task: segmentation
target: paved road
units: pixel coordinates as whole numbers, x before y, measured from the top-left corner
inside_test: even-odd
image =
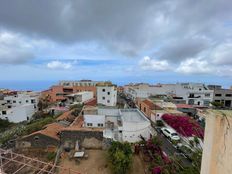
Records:
[[[162,133],[156,132],[158,133],[157,135],[160,139],[162,143],[162,150],[169,156],[173,156],[174,154],[178,154],[180,155],[180,158],[184,166],[190,166],[192,165],[191,162],[182,155],[180,154],[179,153],[177,149],[172,145]]]

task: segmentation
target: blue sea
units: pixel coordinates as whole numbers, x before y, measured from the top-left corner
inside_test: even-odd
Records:
[[[25,90],[40,91],[48,89],[49,87],[53,85],[58,84],[58,81],[0,81],[0,89],[2,88],[14,90]]]

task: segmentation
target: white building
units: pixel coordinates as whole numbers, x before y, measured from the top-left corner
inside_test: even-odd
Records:
[[[7,119],[12,122],[19,122],[27,120],[29,120],[33,114],[34,114],[37,109],[38,97],[40,96],[36,93],[33,93],[24,92],[14,95],[10,95],[3,98],[5,99],[1,101],[0,112],[0,118],[5,119]]]
[[[117,91],[116,86],[111,84],[104,83],[102,84],[98,84],[97,87],[97,103],[100,104],[107,106],[116,106],[117,102]]]
[[[205,106],[209,106],[211,101],[213,101],[213,90],[211,90],[205,85],[201,83],[179,83],[175,84],[160,84],[156,85],[142,84],[136,84],[126,88],[127,90],[125,91],[128,96],[135,100],[137,98],[148,98],[149,96],[156,95],[164,95],[178,97],[182,98],[186,103],[186,104],[195,105]]]
[[[67,104],[79,104],[79,103],[81,104],[93,98],[93,92],[89,91],[84,91],[86,92],[81,92],[72,94],[65,96],[67,99]]]
[[[103,134],[104,138],[108,138],[117,141],[125,141],[133,143],[136,142],[141,141],[141,137],[148,139],[155,133],[152,127],[151,126],[150,122],[143,113],[142,113],[137,109],[116,109],[98,108],[97,110],[97,114],[89,115],[84,115],[84,126],[87,127],[100,128],[104,128]]]
[[[99,83],[102,83],[99,81],[86,80],[82,80],[74,81],[71,80],[67,81],[61,81],[60,80],[59,85],[68,87],[79,86],[84,86],[82,87],[87,86],[95,86]]]

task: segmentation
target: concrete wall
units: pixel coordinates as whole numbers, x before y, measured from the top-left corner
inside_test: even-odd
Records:
[[[144,137],[145,139],[149,139],[150,137],[150,122],[135,123],[129,122],[123,122],[122,131],[122,139],[123,141],[127,141],[132,143],[136,142],[141,141],[140,135]]]
[[[61,142],[63,145],[68,144],[70,148],[74,148],[77,141],[78,141],[79,145],[87,148],[98,148],[102,148],[103,134],[103,132],[99,131],[70,131],[66,130],[68,131],[62,131],[61,134]],[[87,147],[86,146],[86,141],[87,143]],[[91,142],[95,142],[95,143],[91,143]],[[93,141],[90,140],[92,139]],[[90,145],[92,144],[92,146]]]
[[[232,156],[232,115],[226,114],[227,116],[227,120],[220,112],[214,113],[216,112],[211,112],[206,118],[206,122],[205,135],[203,153],[201,172],[201,174],[231,174],[232,172],[232,164],[231,160]]]

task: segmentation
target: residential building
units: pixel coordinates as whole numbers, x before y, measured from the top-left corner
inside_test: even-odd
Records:
[[[206,115],[206,124],[204,136],[204,140],[203,153],[201,167],[201,174],[231,174],[232,172],[231,158],[232,150],[232,131],[231,127],[232,123],[232,112],[228,110],[209,110],[207,114]]]
[[[214,90],[214,92],[213,101],[217,102],[222,103],[223,107],[230,108],[232,107],[232,89],[223,89],[222,86],[218,85],[209,85],[208,87],[213,90]]]
[[[85,92],[80,92],[72,94],[67,95],[66,98],[66,104],[70,105],[75,104],[81,104],[86,102],[91,99],[93,99],[93,92],[91,91],[83,91]]]
[[[59,134],[62,129],[66,127],[59,123],[52,123],[47,125],[46,125],[44,129],[37,131],[18,139],[16,142],[16,148],[21,148],[19,149],[26,148],[34,148],[51,149],[57,149],[60,143],[60,138]]]
[[[117,89],[116,85],[114,85],[110,82],[106,82],[102,83],[98,83],[97,86],[97,103],[100,104],[107,106],[116,106],[117,102]]]
[[[159,106],[153,103],[153,101],[149,99],[143,99],[139,98],[137,101],[137,105],[141,112],[142,111],[150,120],[153,113],[153,111],[158,110],[162,110],[164,109]]]
[[[12,122],[19,122],[27,120],[31,120],[30,119],[32,116],[37,110],[37,106],[39,94],[38,93],[28,92],[19,92],[13,95],[9,95],[4,97],[4,100],[1,100],[0,113],[0,118],[5,119],[7,119]]]
[[[62,81],[57,85],[52,86],[51,88],[42,92],[41,98],[46,99],[50,102],[55,102],[65,100],[67,95],[69,95],[75,93],[89,91],[89,92],[93,92],[93,97],[96,97],[96,91],[97,93],[96,85],[102,82],[97,81],[85,80],[81,80],[79,81]]]
[[[102,108],[98,108],[97,113],[98,114],[90,115],[84,115],[84,126],[90,128],[88,127],[97,128],[104,128],[103,136],[104,138],[108,138],[117,141],[125,141],[133,143],[141,140],[141,137],[148,139],[154,134],[154,131],[151,126],[150,122],[142,112],[141,112],[137,109],[122,109]]]
[[[184,100],[186,104],[204,106],[209,106],[211,101],[213,100],[213,90],[211,90],[206,86],[204,84],[198,83],[186,83],[168,84],[164,84],[152,85],[141,83],[140,84],[136,84],[132,85],[126,87],[125,93],[126,93],[128,97],[133,98],[131,99],[136,100],[136,98],[147,98],[154,95],[165,95],[174,99],[179,99],[175,102],[183,103]]]

